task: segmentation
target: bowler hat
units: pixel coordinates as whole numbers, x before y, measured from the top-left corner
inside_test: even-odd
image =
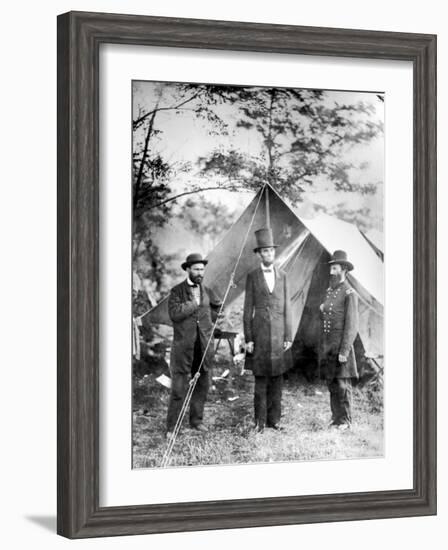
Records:
[[[332,256],[332,259],[327,263],[332,264],[339,264],[343,267],[350,271],[354,269],[354,265],[347,259],[347,254],[345,251],[341,250],[335,250]]]
[[[204,259],[203,258],[201,254],[197,253],[192,253],[187,256],[186,261],[181,264],[182,269],[184,270],[192,265],[197,263],[201,263],[205,266],[208,262],[208,260]]]
[[[271,228],[263,228],[255,231],[255,235],[257,243],[256,249],[255,247],[253,252],[256,252],[262,248],[278,247],[278,245],[274,244],[272,230]]]

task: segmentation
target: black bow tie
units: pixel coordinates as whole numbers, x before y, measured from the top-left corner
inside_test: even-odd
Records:
[[[268,273],[272,273],[273,271],[273,269],[271,268],[262,268],[263,272]]]

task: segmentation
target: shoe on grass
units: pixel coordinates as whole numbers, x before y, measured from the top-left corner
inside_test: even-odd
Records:
[[[196,426],[191,426],[191,427],[193,430],[205,433],[209,431],[208,430],[207,428],[204,424],[200,424]]]
[[[338,424],[337,429],[339,431],[345,431],[350,429],[350,425],[346,423],[343,423],[339,425]]]
[[[268,428],[278,431],[284,431],[284,428],[278,424],[268,424],[267,427]]]

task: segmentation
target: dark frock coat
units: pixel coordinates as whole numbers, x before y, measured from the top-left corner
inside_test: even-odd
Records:
[[[206,349],[208,340],[212,337],[202,367],[206,371],[211,367],[214,353],[214,345],[212,333],[213,324],[216,319],[216,315],[221,305],[221,300],[212,290],[200,285],[201,295],[200,306],[194,299],[192,291],[186,280],[171,289],[168,302],[168,312],[173,325],[174,332],[171,352],[170,369],[172,374],[179,373],[190,373],[194,355],[195,341],[199,332],[202,351]]]
[[[285,272],[274,267],[275,275],[275,285],[272,293],[270,294],[261,266],[247,274],[243,319],[244,325],[244,333],[246,342],[254,342],[254,353],[249,367],[255,376],[277,376],[282,374],[290,367],[288,359],[289,354],[284,352],[283,345],[284,341],[292,341],[291,330],[291,321],[290,298],[287,277]]]
[[[321,315],[321,333],[320,362],[321,376],[328,379],[339,378],[357,378],[358,374],[353,344],[359,330],[358,297],[356,293],[346,280],[345,280],[334,288],[329,287],[326,291],[323,302],[320,307]],[[346,356],[348,361],[341,363],[337,360],[339,354]]]

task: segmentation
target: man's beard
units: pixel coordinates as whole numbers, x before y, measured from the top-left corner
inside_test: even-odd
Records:
[[[335,287],[340,283],[342,282],[343,278],[344,277],[340,274],[333,274],[335,275],[330,275],[330,287],[334,288]]]
[[[195,284],[200,284],[202,281],[203,277],[201,275],[198,275],[194,276],[190,276],[191,281]]]

